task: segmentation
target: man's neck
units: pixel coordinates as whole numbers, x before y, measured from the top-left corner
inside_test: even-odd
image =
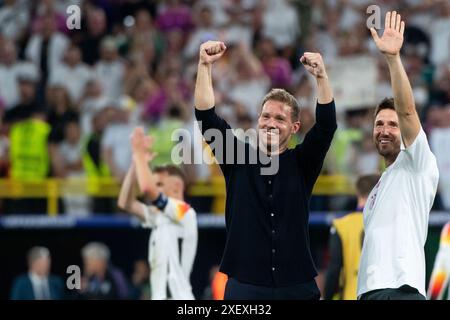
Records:
[[[367,200],[367,198],[358,197],[357,204],[357,209],[355,210],[359,211],[363,211],[365,204]]]
[[[32,271],[29,271],[30,276],[35,278],[38,279],[43,279],[47,278],[47,275],[43,275],[31,270]]]
[[[398,155],[397,153],[395,156],[388,156],[384,157],[385,165],[386,163],[386,168],[387,168],[394,163]]]

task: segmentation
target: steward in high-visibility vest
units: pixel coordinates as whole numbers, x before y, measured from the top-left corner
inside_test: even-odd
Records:
[[[51,129],[49,124],[40,119],[33,118],[29,118],[12,124],[10,131],[10,155],[11,167],[10,174],[11,178],[21,180],[27,180],[44,179],[48,176],[49,170],[49,163],[48,138]]]
[[[358,197],[357,210],[333,221],[331,231],[329,243],[330,256],[330,260],[327,272],[324,293],[324,299],[329,300],[333,299],[352,300],[357,300],[357,284],[359,265],[364,235],[363,220],[362,212],[368,196],[379,180],[380,175],[371,175],[361,176],[356,183],[357,197]]]
[[[101,155],[101,145],[100,147],[101,136],[93,132],[91,135],[85,138],[82,144],[82,161],[83,165],[88,181],[87,189],[89,193],[97,193],[101,187],[101,183],[102,178],[106,178],[111,177],[110,171],[108,165],[102,160]]]

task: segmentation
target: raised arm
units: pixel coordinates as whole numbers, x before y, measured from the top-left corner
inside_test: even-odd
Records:
[[[197,76],[195,90],[195,107],[199,110],[204,110],[211,109],[215,104],[214,92],[213,88],[211,71],[212,69],[212,64],[224,54],[226,47],[223,42],[215,41],[207,41],[200,46],[198,70],[197,71]]]
[[[312,188],[321,170],[324,159],[329,148],[335,132],[337,128],[336,113],[333,95],[326,71],[325,65],[320,54],[318,53],[305,52],[300,61],[309,73],[313,75],[316,79],[318,96],[316,109],[315,113],[316,121],[313,127],[307,133],[302,143],[296,147],[299,163],[307,174],[305,176],[305,180],[308,187]]]
[[[142,204],[140,201],[136,200],[136,192],[135,188],[136,180],[136,172],[134,163],[132,163],[126,175],[121,187],[117,204],[119,208],[138,217],[141,221],[145,221],[145,217]]]
[[[318,92],[318,104],[326,104],[330,103],[333,99],[333,95],[326,71],[325,65],[322,58],[320,53],[305,52],[303,56],[300,59],[300,61],[304,66],[309,73],[313,75],[316,79],[317,86]]]
[[[141,193],[148,195],[151,201],[155,201],[158,197],[160,193],[157,186],[156,180],[149,166],[149,161],[151,161],[155,154],[150,153],[149,148],[151,148],[152,142],[152,138],[145,135],[143,128],[139,127],[133,131],[131,139],[133,154],[133,160],[136,170],[136,174],[139,187]]]
[[[381,39],[374,28],[370,29],[373,38],[378,48],[385,57],[390,71],[391,83],[394,99],[395,108],[398,116],[400,129],[405,147],[410,146],[414,141],[420,131],[421,127],[420,121],[416,109],[412,89],[408,78],[401,61],[400,56],[400,52],[403,42],[403,35],[405,27],[404,21],[401,21],[401,16],[395,11],[386,13],[385,22],[385,29]]]

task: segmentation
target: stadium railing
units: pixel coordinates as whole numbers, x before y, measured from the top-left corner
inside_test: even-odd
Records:
[[[91,197],[117,197],[120,189],[118,181],[112,178],[97,178],[93,179],[79,178],[60,179],[51,178],[43,180],[31,180],[23,181],[8,179],[0,179],[0,198],[9,198],[13,199],[28,198],[47,198],[47,213],[51,216],[56,216],[59,211],[57,200],[65,196],[78,195],[87,195]],[[188,195],[192,197],[210,197],[214,198],[212,212],[224,212],[225,200],[226,193],[224,181],[222,177],[214,177],[210,182],[198,182],[192,185],[188,189]],[[354,190],[353,182],[348,177],[340,175],[322,175],[319,178],[313,190],[313,195],[354,195]]]
[[[137,218],[122,214],[116,215],[95,215],[84,217],[80,217],[69,215],[60,215],[55,217],[44,215],[13,215],[0,217],[0,229],[12,230],[21,229],[70,229],[74,228],[81,229],[95,229],[108,228],[106,229],[117,228],[123,229],[132,228],[140,228],[140,222]],[[225,229],[225,218],[223,215],[211,214],[198,214],[197,219],[199,229]],[[325,227],[329,227],[334,219],[348,212],[331,212],[317,211],[311,213],[309,221],[310,226]],[[429,227],[441,227],[450,220],[450,212],[435,211],[430,213],[429,223]]]

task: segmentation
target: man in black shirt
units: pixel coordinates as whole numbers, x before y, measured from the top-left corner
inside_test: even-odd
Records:
[[[313,187],[322,167],[323,161],[337,127],[334,102],[323,61],[320,54],[307,52],[299,59],[306,69],[316,78],[318,95],[316,111],[316,123],[306,136],[303,143],[292,149],[287,148],[290,137],[298,131],[300,127],[298,103],[292,95],[281,89],[274,89],[267,94],[263,101],[258,123],[257,141],[256,146],[243,141],[230,133],[230,126],[215,113],[215,104],[211,73],[213,63],[224,54],[226,47],[223,42],[209,41],[201,45],[195,93],[195,113],[204,137],[211,147],[225,177],[227,195],[225,216],[226,220],[227,239],[220,270],[229,276],[224,299],[320,299],[320,294],[314,279],[317,274],[310,252],[308,223],[309,217],[309,201]],[[249,161],[253,152],[257,154],[258,161]],[[222,143],[218,137],[211,135],[218,131],[221,135]],[[245,145],[244,156],[239,148],[243,143]],[[246,160],[240,162],[235,159],[243,156]]]

